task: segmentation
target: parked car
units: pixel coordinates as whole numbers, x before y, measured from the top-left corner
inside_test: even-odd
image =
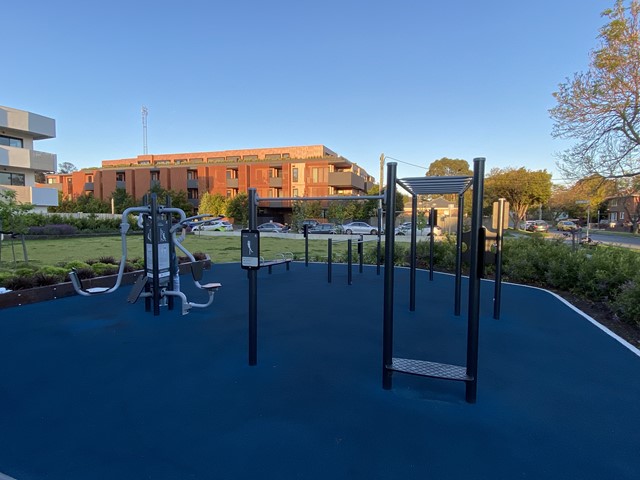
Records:
[[[319,223],[314,226],[309,228],[308,233],[313,234],[336,234],[340,231],[335,224],[331,223]]]
[[[543,220],[532,221],[527,227],[527,230],[533,232],[548,232],[549,228],[549,226],[547,222]]]
[[[411,235],[411,222],[406,222],[395,228],[395,235]],[[417,230],[417,236],[429,236],[431,233],[431,228],[428,224],[426,227]],[[442,235],[442,228],[436,225],[434,228],[434,233],[436,237]]]
[[[374,235],[378,233],[378,229],[374,227],[365,222],[355,221],[357,222],[351,222],[342,226],[342,228],[345,234],[369,234]]]
[[[565,220],[565,221],[559,221],[556,227],[558,231],[575,231],[580,230],[580,228],[582,228],[572,221]]]
[[[262,224],[257,227],[258,230],[262,232],[280,233],[284,233],[288,231],[289,227],[277,222],[268,222]]]
[[[194,231],[233,231],[233,225],[227,221],[217,220],[218,221],[213,221],[209,223],[205,223],[198,225],[193,226],[191,230]]]
[[[320,223],[316,220],[310,219],[306,219],[301,222],[299,229],[299,233],[304,233],[304,227],[307,226],[309,230],[314,227],[318,225]]]

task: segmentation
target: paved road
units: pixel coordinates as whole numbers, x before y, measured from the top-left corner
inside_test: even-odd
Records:
[[[590,230],[589,233],[590,237],[595,241],[603,242],[604,244],[619,245],[627,248],[640,249],[640,237],[622,234],[610,233],[611,232],[603,233],[596,230]],[[549,231],[555,235],[562,235],[561,233],[554,231]],[[570,235],[567,237],[568,241],[572,240]],[[586,235],[586,230],[583,229],[583,235]]]

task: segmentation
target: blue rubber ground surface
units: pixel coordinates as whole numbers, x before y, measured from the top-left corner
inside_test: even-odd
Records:
[[[382,278],[372,267],[354,275],[353,286],[346,286],[346,266],[334,266],[333,284],[326,283],[326,266],[293,264],[290,271],[276,267],[271,275],[259,272],[259,343],[258,366],[247,365],[247,274],[237,265],[215,265],[204,280],[224,283],[212,307],[181,316],[178,309],[155,316],[144,312],[144,304],[127,305],[128,286],[109,296],[68,298],[0,311],[0,472],[20,480],[61,479],[586,479],[637,479],[640,456],[640,358],[546,291],[504,284],[501,320],[492,319],[493,284],[483,283],[477,405],[465,404],[463,383],[395,374],[392,391],[381,389]],[[438,274],[431,283],[427,273],[419,272],[417,312],[408,312],[408,270],[396,270],[395,356],[465,365],[466,291],[461,318],[453,315],[453,277]],[[182,277],[183,288],[192,301],[205,301],[202,294],[186,287],[189,277]]]

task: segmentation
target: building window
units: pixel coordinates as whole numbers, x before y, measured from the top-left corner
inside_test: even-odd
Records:
[[[312,169],[312,182],[315,183],[319,183],[326,182],[327,172],[327,168],[325,167],[315,167],[313,168]]]
[[[295,167],[293,168],[292,169],[292,181],[294,182],[298,182],[298,169],[299,168]]]
[[[0,145],[3,145],[13,147],[22,148],[23,146],[23,140],[19,138],[11,137],[3,135],[0,135]]]
[[[268,160],[272,160],[281,159],[281,154],[277,153],[279,154],[265,154],[265,159]]]
[[[206,159],[208,163],[217,163],[226,162],[225,157],[210,157]]]
[[[188,198],[189,199],[198,199],[199,197],[199,192],[197,188],[190,188],[187,190]]]
[[[258,156],[256,155],[244,155],[243,158],[244,161],[253,161],[258,160]]]
[[[0,185],[24,186],[25,186],[25,174],[14,173],[0,172]]]
[[[237,179],[238,177],[238,171],[235,169],[227,169],[226,172],[226,178],[229,179]]]
[[[190,180],[197,180],[198,178],[198,174],[197,170],[188,170],[187,173],[187,179]]]
[[[149,165],[150,163],[150,161],[148,160],[142,160],[138,162],[138,165]]]
[[[151,174],[151,180],[154,181],[159,181],[160,179],[160,172],[158,171],[152,171]]]
[[[624,220],[625,216],[625,212],[620,212],[620,220]]]
[[[86,175],[85,178],[85,182],[88,183],[93,183],[93,175]]]
[[[238,156],[227,156],[226,159],[226,161],[233,162],[238,162],[240,161],[240,157]]]
[[[610,200],[610,206],[617,206],[618,204],[618,200],[614,198]]]
[[[190,160],[189,158],[189,163],[203,163],[203,158],[191,158]]]
[[[282,158],[290,158],[290,154],[288,153],[283,153],[282,156]]]
[[[125,180],[125,173],[123,172],[117,172],[116,175],[116,181],[119,182],[124,182]]]
[[[226,197],[228,198],[232,198],[232,191],[231,189],[227,189],[226,193]]]
[[[298,189],[297,188],[293,188],[292,193],[294,197],[298,197],[299,195]]]
[[[172,161],[164,159],[166,160],[157,160],[155,163],[155,165],[166,165],[172,163],[170,162]],[[176,162],[178,162],[177,160]]]

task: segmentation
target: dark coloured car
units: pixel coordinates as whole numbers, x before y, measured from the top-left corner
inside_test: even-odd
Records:
[[[321,223],[309,228],[308,233],[313,234],[334,234],[338,233],[338,229],[336,225],[332,223]]]
[[[309,231],[314,227],[320,224],[317,220],[310,219],[306,219],[301,222],[299,229],[299,233],[304,233],[304,227],[307,226],[309,230]]]

